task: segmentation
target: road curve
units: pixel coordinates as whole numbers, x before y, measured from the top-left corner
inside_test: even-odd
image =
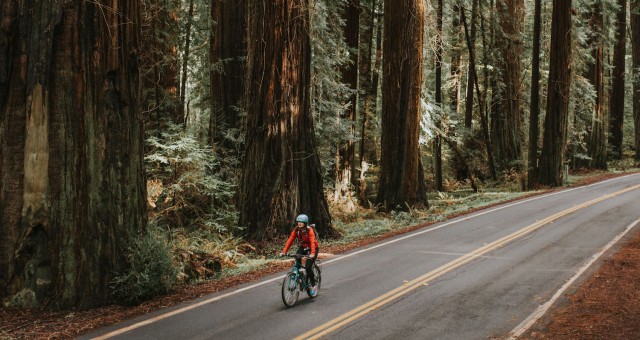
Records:
[[[258,282],[237,287],[204,297],[199,300],[156,312],[88,334],[82,338],[243,339],[321,338],[334,339],[384,339],[400,337],[411,339],[482,339],[507,336],[570,280],[574,280],[596,254],[631,227],[640,216],[640,174],[634,174],[582,187],[568,189],[499,206],[437,224],[336,257],[324,260],[322,289],[317,299],[309,300],[304,293],[295,308],[286,309],[280,300],[281,273]]]

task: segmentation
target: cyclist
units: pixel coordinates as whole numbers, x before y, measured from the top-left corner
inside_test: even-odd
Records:
[[[304,214],[300,214],[296,219],[297,226],[295,226],[288,239],[285,246],[280,254],[281,257],[287,252],[296,238],[299,246],[296,254],[309,256],[304,266],[311,284],[311,288],[310,292],[312,296],[316,295],[318,291],[312,267],[317,257],[319,246],[313,227],[309,227],[309,217]],[[300,258],[295,260],[299,264]]]

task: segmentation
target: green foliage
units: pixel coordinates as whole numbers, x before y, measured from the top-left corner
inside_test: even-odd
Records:
[[[247,251],[255,250],[241,238],[228,234],[224,234],[213,232],[196,231],[187,233],[183,230],[178,230],[171,233],[171,243],[178,267],[178,279],[183,282],[191,282],[203,279],[208,279],[217,275],[224,269],[235,268],[237,263],[245,261]]]
[[[354,90],[349,89],[347,85],[341,82],[342,77],[341,68],[348,63],[350,53],[357,53],[357,51],[349,51],[343,38],[344,22],[340,14],[343,10],[343,0],[313,0],[310,5],[311,25],[312,67],[312,86],[311,90],[312,100],[311,108],[313,116],[321,161],[325,166],[333,161],[336,146],[341,144],[350,138],[350,122],[338,118],[345,111],[347,98]]]
[[[138,238],[133,239],[127,249],[126,255],[127,269],[125,272],[119,274],[111,283],[113,296],[118,303],[125,305],[135,305],[149,299],[169,292],[175,283],[177,272],[172,263],[172,256],[169,248],[161,238],[155,228],[150,228],[150,232]]]
[[[179,129],[173,131],[162,133],[161,138],[151,137],[147,141],[155,151],[146,157],[148,177],[156,184],[154,190],[149,190],[150,201],[154,209],[151,216],[162,227],[168,229],[177,228],[200,229],[206,231],[228,232],[236,228],[238,215],[234,205],[235,186],[227,180],[223,179],[217,170],[220,166],[215,154],[208,147],[204,147],[193,137]]]

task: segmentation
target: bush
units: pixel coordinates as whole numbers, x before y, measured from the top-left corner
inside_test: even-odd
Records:
[[[176,280],[176,276],[177,272],[172,263],[172,256],[169,248],[161,238],[157,236],[154,228],[150,228],[150,232],[143,237],[133,240],[127,250],[126,258],[127,260],[127,271],[116,277],[112,282],[112,293],[115,299],[119,304],[128,305],[135,305],[159,295],[165,294],[170,291]]]

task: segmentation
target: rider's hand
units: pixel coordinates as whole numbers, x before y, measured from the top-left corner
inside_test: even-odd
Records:
[[[284,256],[284,254],[285,253],[281,252],[280,251],[279,256],[283,257],[281,256]]]

